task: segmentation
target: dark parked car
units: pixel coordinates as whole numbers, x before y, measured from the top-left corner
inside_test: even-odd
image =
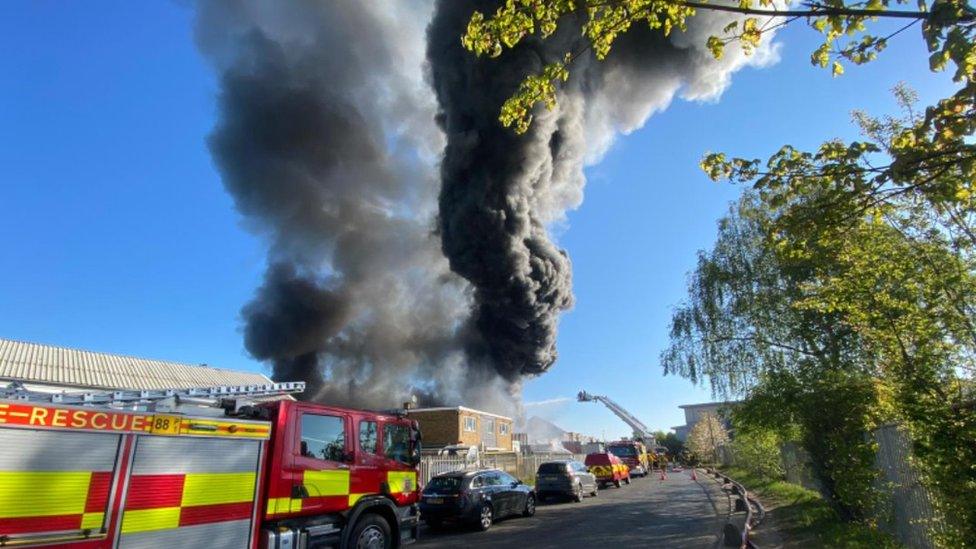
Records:
[[[578,502],[582,501],[584,494],[597,495],[598,489],[596,476],[588,471],[587,467],[581,462],[569,460],[542,463],[539,467],[536,476],[536,492],[541,502],[552,496],[568,497]]]
[[[536,494],[532,487],[526,485],[505,472],[498,470],[481,470],[477,471],[457,471],[436,475],[429,481],[422,492],[420,504],[421,519],[432,528],[440,527],[445,521],[453,521],[471,524],[483,531],[489,529],[495,520],[512,515],[533,516],[536,509]]]

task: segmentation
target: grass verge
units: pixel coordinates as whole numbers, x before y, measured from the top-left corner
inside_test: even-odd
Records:
[[[886,534],[867,524],[851,523],[842,520],[818,492],[778,479],[760,476],[741,468],[729,467],[721,469],[724,473],[743,485],[751,492],[757,495],[767,510],[766,522],[756,531],[760,533],[765,529],[774,528],[783,541],[783,547],[819,547],[863,549],[897,548],[902,547]]]

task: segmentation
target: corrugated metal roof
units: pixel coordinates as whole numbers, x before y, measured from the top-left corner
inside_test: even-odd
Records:
[[[253,385],[270,383],[270,379],[261,374],[213,368],[207,366],[123,356],[5,339],[0,338],[0,380],[13,381],[61,386],[106,389],[157,389],[203,387],[226,385]]]

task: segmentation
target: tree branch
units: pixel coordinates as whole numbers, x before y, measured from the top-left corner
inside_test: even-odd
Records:
[[[768,341],[755,336],[729,336],[725,337],[703,339],[708,343],[720,343],[728,341],[739,341],[754,342],[769,346],[783,349],[816,358],[821,358],[818,354],[794,346]]]
[[[667,3],[692,8],[752,15],[772,17],[810,17],[831,16],[880,17],[926,20],[933,14],[929,11],[903,11],[843,8],[815,5],[814,9],[800,10],[771,10],[739,7],[686,0],[672,0]],[[968,21],[973,19],[972,15],[961,17],[959,21]]]

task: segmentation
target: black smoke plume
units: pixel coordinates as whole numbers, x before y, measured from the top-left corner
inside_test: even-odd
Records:
[[[424,27],[430,7],[418,1],[385,5],[351,2],[271,2],[201,3],[198,7],[197,39],[201,49],[217,69],[219,117],[208,144],[227,188],[248,227],[269,239],[268,269],[253,301],[243,308],[245,346],[252,355],[273,365],[275,379],[307,381],[306,398],[355,406],[392,407],[415,395],[428,404],[468,399],[467,392],[493,394],[494,379],[467,369],[463,346],[470,306],[467,283],[451,273],[441,252],[433,215],[438,183],[434,169],[442,138],[433,121],[434,104],[422,75]]]
[[[391,407],[416,394],[423,404],[463,404],[511,413],[523,378],[544,372],[555,362],[558,316],[573,304],[570,261],[548,232],[582,201],[584,164],[597,161],[618,133],[633,131],[677,93],[692,99],[715,97],[727,84],[730,73],[743,64],[732,55],[716,64],[701,47],[704,36],[662,38],[645,31],[628,34],[607,63],[585,65],[564,88],[556,111],[540,113],[530,134],[519,137],[497,125],[498,108],[525,76],[580,39],[572,24],[546,44],[534,40],[496,60],[480,60],[460,48],[460,36],[474,7],[493,13],[492,2],[403,0],[384,2],[349,0],[322,2],[240,0],[197,3],[196,43],[216,71],[218,119],[208,143],[224,184],[248,228],[268,241],[267,272],[252,301],[242,308],[245,346],[253,356],[272,365],[275,379],[307,381],[306,398],[362,407]]]
[[[474,10],[493,14],[499,3],[488,0],[440,0],[427,34],[431,81],[439,102],[438,122],[448,139],[441,167],[442,186],[439,198],[439,217],[443,249],[452,269],[474,286],[473,322],[481,339],[467,348],[474,360],[487,360],[508,381],[545,372],[555,361],[557,327],[560,314],[573,304],[571,265],[567,253],[551,240],[548,227],[582,202],[584,161],[600,156],[618,132],[638,128],[655,108],[663,108],[680,87],[687,86],[687,97],[704,96],[727,85],[727,69],[702,50],[715,18],[705,15],[688,34],[671,39],[640,24],[620,38],[604,64],[585,57],[576,63],[571,80],[562,87],[559,105],[551,113],[540,110],[529,133],[520,136],[498,123],[499,109],[528,74],[539,73],[545,65],[583,47],[582,17],[562,21],[560,31],[545,41],[530,37],[496,59],[478,58],[463,49],[459,41]]]

